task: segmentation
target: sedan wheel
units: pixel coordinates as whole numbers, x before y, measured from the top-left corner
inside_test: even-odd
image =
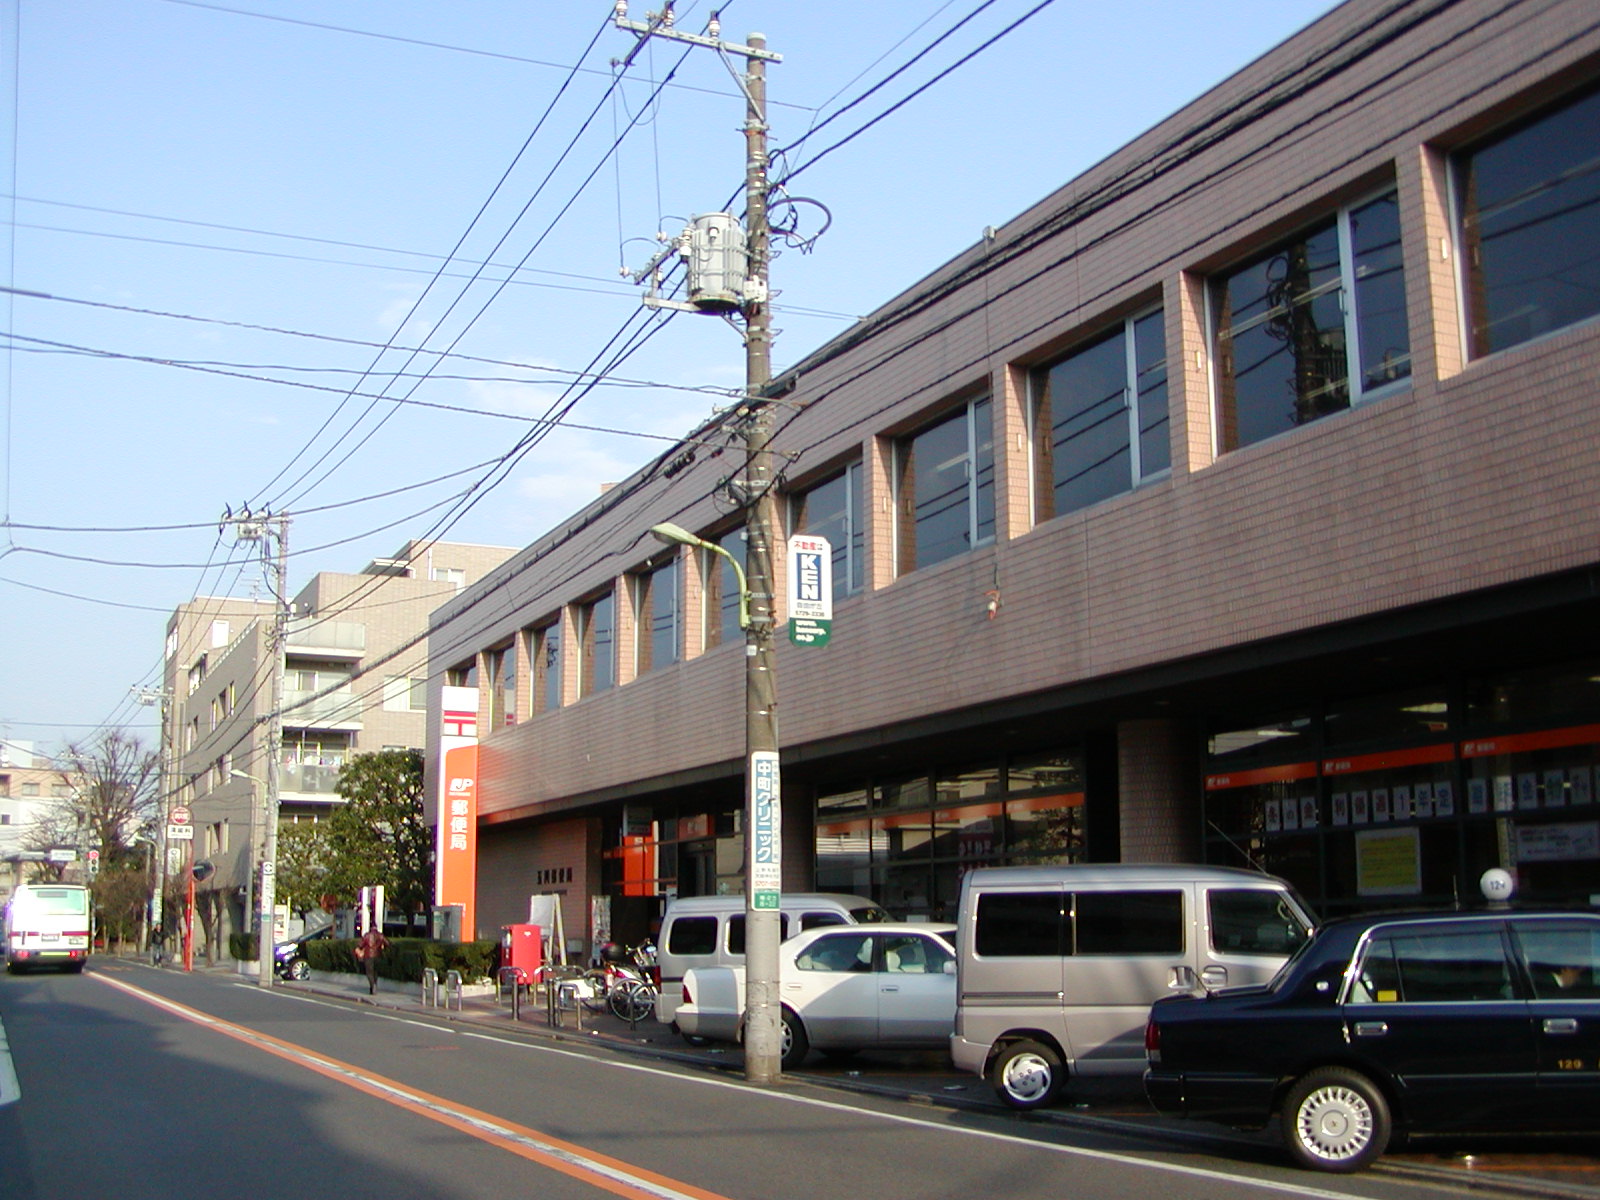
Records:
[[[1282,1121],[1283,1135],[1291,1153],[1301,1165],[1329,1172],[1351,1172],[1361,1169],[1381,1155],[1389,1142],[1392,1126],[1388,1106],[1381,1092],[1363,1075],[1341,1068],[1327,1068],[1311,1072],[1293,1085],[1286,1096]]]
[[[788,1070],[796,1069],[802,1064],[809,1052],[809,1041],[802,1023],[793,1013],[786,1009],[781,1012],[781,1068]]]
[[[1032,1041],[1021,1041],[1011,1045],[994,1061],[990,1074],[991,1082],[1000,1099],[1010,1107],[1024,1110],[1044,1107],[1054,1100],[1062,1084],[1063,1068],[1060,1057],[1046,1045]]]

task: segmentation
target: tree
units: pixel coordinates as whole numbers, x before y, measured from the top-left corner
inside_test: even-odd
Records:
[[[386,750],[353,757],[340,772],[337,788],[345,803],[334,810],[328,822],[329,858],[325,889],[345,904],[354,904],[362,886],[383,885],[388,903],[410,915],[428,910],[432,889],[433,834],[423,817],[423,757],[416,750]]]
[[[111,729],[89,745],[69,745],[59,771],[64,791],[39,813],[23,838],[26,849],[42,851],[57,847],[99,851],[101,870],[143,859],[134,842],[142,835],[148,839],[154,830],[160,770],[160,752],[146,749],[138,738]],[[65,864],[54,866],[55,878],[64,877]]]
[[[297,912],[302,913],[321,906],[322,898],[329,893],[329,864],[331,857],[328,822],[296,822],[281,827],[278,834],[275,888],[279,899]]]

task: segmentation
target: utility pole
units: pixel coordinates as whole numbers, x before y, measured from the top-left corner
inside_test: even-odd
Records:
[[[258,913],[258,985],[269,989],[274,982],[275,868],[279,814],[279,773],[284,683],[284,665],[290,600],[287,589],[287,549],[289,517],[268,512],[254,516],[246,509],[241,515],[225,514],[223,524],[235,524],[237,540],[261,542],[262,562],[271,572],[275,607],[273,629],[269,641],[273,675],[266,747],[266,774],[263,801],[264,827],[257,879]],[[276,559],[270,559],[265,541],[270,537],[276,540]]]
[[[171,801],[169,787],[172,770],[169,702],[171,698],[171,692],[164,687],[160,689],[137,689],[137,701],[143,705],[159,705],[160,722],[159,747],[159,785],[157,807],[156,849],[157,853],[153,896],[150,905],[150,924],[152,933],[163,928],[164,914],[164,898],[169,850],[166,832]]]
[[[740,410],[747,450],[744,489],[748,618],[746,629],[746,760],[745,765],[746,945],[745,1071],[748,1082],[770,1086],[781,1074],[781,1005],[779,994],[780,901],[782,884],[781,787],[776,701],[772,543],[777,529],[770,404],[762,394],[771,379],[772,334],[769,302],[768,137],[765,67],[782,59],[767,50],[764,34],[751,33],[744,45],[723,42],[714,11],[703,36],[674,29],[671,1],[644,22],[627,21],[627,0],[618,0],[614,24],[640,38],[661,37],[745,58],[746,74],[738,80],[747,100],[744,260],[736,295],[726,289],[710,296],[696,288],[694,273],[701,246],[687,233],[678,246],[661,254],[639,277],[653,273],[670,254],[682,252],[691,264],[690,303],[653,301],[660,306],[717,313],[736,306],[743,318],[746,355],[746,397]]]

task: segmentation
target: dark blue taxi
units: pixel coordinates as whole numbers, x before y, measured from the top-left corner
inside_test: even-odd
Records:
[[[1158,1111],[1261,1129],[1277,1115],[1290,1154],[1304,1166],[1337,1173],[1358,1170],[1380,1156],[1396,1130],[1409,1133],[1538,1132],[1600,1130],[1600,915],[1591,911],[1499,910],[1368,915],[1329,922],[1264,986],[1166,998],[1154,1004],[1147,1030],[1146,1093]]]

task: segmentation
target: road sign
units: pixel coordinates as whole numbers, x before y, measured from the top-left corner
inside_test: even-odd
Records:
[[[187,824],[173,824],[169,823],[166,828],[166,836],[169,841],[193,840],[194,834],[194,826]]]
[[[184,806],[177,806],[170,810],[168,819],[170,825],[189,825],[192,819],[190,809]]]

